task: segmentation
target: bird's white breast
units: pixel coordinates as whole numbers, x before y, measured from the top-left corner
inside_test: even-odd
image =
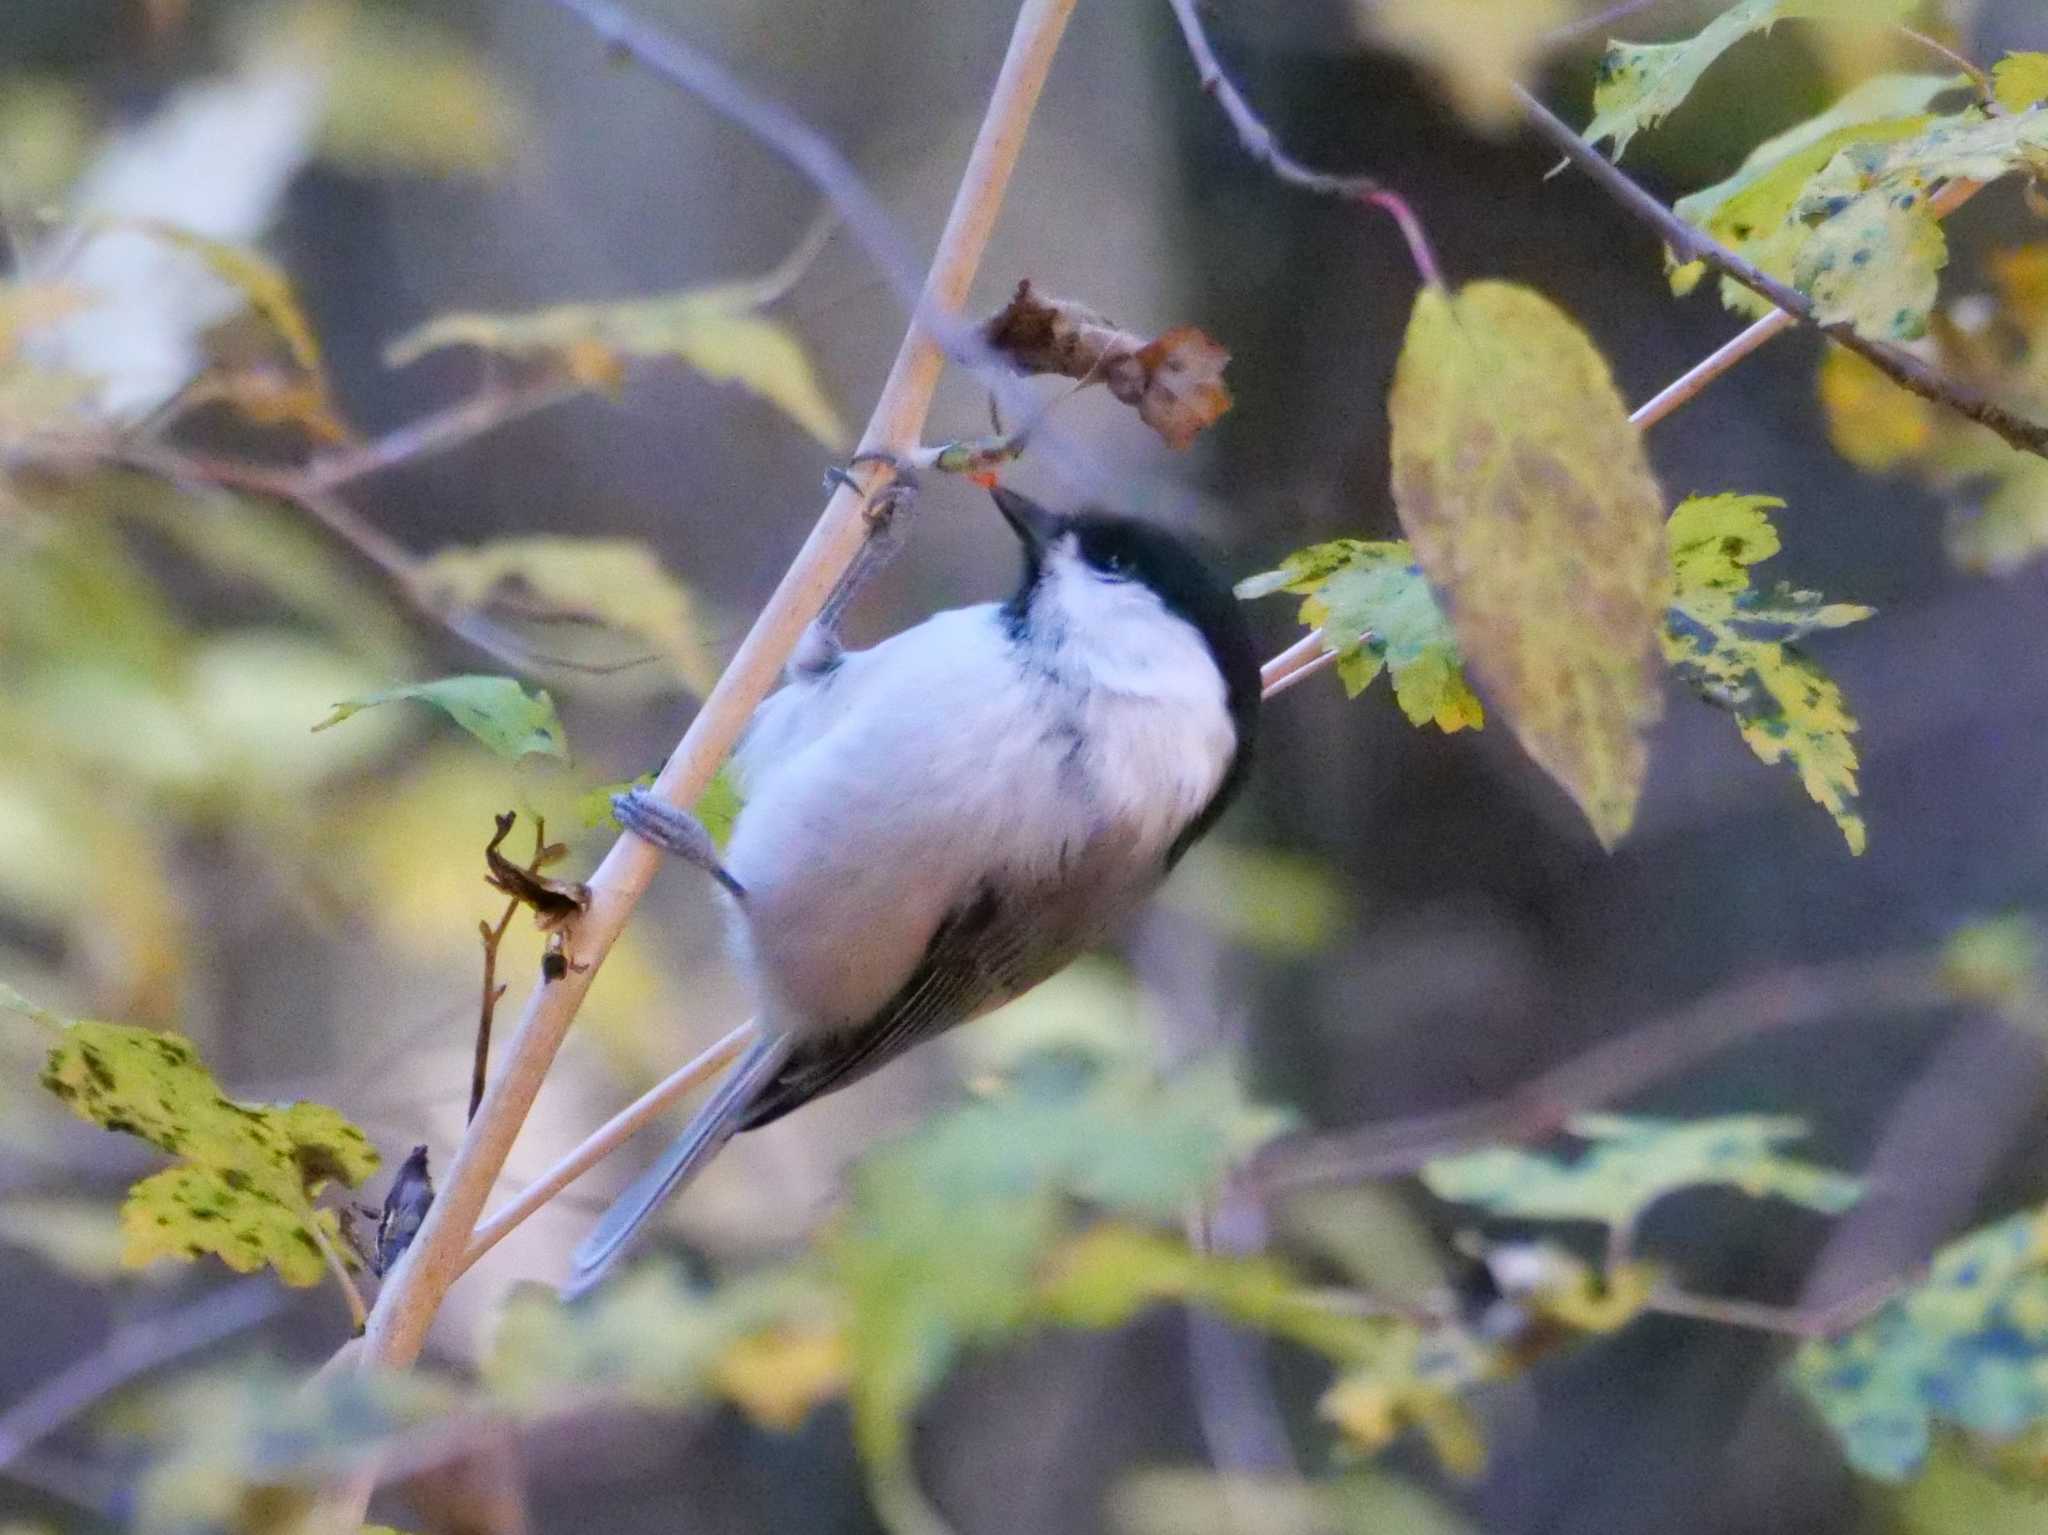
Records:
[[[1003,888],[1040,890],[1047,900],[1129,905],[1156,884],[1169,846],[1215,795],[1237,747],[1221,679],[1200,636],[1142,589],[1075,578],[1061,585],[1042,622],[1021,639],[994,604],[945,612],[866,651],[848,653],[825,678],[791,683],[763,705],[734,764],[746,803],[725,856],[749,896],[737,938],[767,1007],[789,1029],[821,1032],[861,1021],[891,997],[917,964],[938,922],[992,880]],[[1107,838],[1128,846],[1129,891],[1063,890],[1062,873]]]

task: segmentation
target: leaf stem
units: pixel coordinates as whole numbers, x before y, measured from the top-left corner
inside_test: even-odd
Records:
[[[638,838],[620,837],[590,879],[592,906],[572,927],[568,939],[576,961],[565,974],[536,988],[416,1239],[384,1287],[370,1318],[361,1359],[368,1368],[400,1367],[416,1359],[444,1294],[462,1271],[482,1207],[587,990],[660,863],[660,852]],[[957,314],[984,253],[1027,128],[1075,0],[1024,0],[978,136],[910,328],[862,440],[863,448],[902,451],[915,446],[945,358],[921,316]],[[887,464],[869,464],[854,485],[841,485],[654,784],[654,792],[680,808],[701,793],[811,620],[866,541],[866,502],[891,478]],[[336,1506],[331,1528],[353,1529],[361,1508]],[[582,14],[609,11],[590,0],[557,0]]]
[[[1945,375],[1908,351],[1861,335],[1850,323],[1819,321],[1810,297],[1767,273],[1678,216],[1633,181],[1525,89],[1515,85],[1514,92],[1532,126],[1628,211],[1655,230],[1680,262],[1699,261],[1772,303],[1799,323],[1808,325],[1864,358],[1908,391],[1954,410],[1994,432],[2014,448],[2048,458],[2048,427],[2019,416],[1961,381]]]
[[[1217,101],[1247,155],[1285,183],[1313,194],[1376,207],[1392,217],[1425,284],[1443,287],[1443,275],[1421,222],[1405,199],[1372,176],[1332,174],[1306,166],[1287,151],[1221,67],[1201,21],[1197,0],[1169,0],[1195,67],[1202,91]]]

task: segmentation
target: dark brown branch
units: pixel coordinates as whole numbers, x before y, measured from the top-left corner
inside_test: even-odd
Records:
[[[1313,194],[1376,207],[1393,218],[1424,281],[1438,287],[1444,282],[1423,226],[1405,199],[1371,176],[1328,173],[1307,166],[1289,154],[1222,69],[1204,30],[1195,0],[1170,0],[1197,72],[1202,90],[1220,104],[1246,154],[1283,182]]]
[[[1631,179],[1527,91],[1517,85],[1515,93],[1533,127],[1622,206],[1656,231],[1680,263],[1701,262],[1859,355],[1910,392],[1954,410],[1989,429],[2014,448],[2048,458],[2048,427],[2024,418],[1900,348],[1860,335],[1849,322],[1820,322],[1810,297],[1767,273],[1680,218]]]
[[[1244,1177],[1259,1192],[1272,1192],[1305,1185],[1398,1177],[1415,1173],[1430,1161],[1486,1142],[1529,1140],[1554,1132],[1576,1114],[1616,1101],[1679,1073],[1741,1041],[1776,1030],[1820,1023],[1858,1011],[1891,1014],[1931,1010],[1953,1001],[1939,981],[1935,961],[1914,955],[1856,959],[1777,971],[1719,991],[1598,1046],[1495,1099],[1344,1132],[1277,1143],[1249,1167]]]

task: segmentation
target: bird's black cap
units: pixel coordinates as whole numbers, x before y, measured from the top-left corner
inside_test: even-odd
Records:
[[[1153,524],[1091,508],[1064,516],[1000,485],[991,489],[996,505],[1024,545],[1024,571],[1020,586],[1008,605],[1009,614],[1021,622],[1042,576],[1045,551],[1062,536],[1072,534],[1082,560],[1099,570],[1119,574],[1152,590],[1165,608],[1191,625],[1202,637],[1224,681],[1227,705],[1238,739],[1238,756],[1216,801],[1185,841],[1202,832],[1234,793],[1249,763],[1261,692],[1260,671],[1255,645],[1239,599],[1190,540]]]

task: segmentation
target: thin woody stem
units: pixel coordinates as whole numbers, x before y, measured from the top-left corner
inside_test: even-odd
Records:
[[[1655,424],[1688,403],[1716,379],[1776,337],[1797,325],[1797,318],[1783,309],[1773,309],[1684,373],[1636,409],[1629,419],[1643,429]],[[1948,215],[1982,190],[1983,182],[1957,181],[1948,184],[1927,202],[1927,213],[1938,219]]]
[[[1313,194],[1380,208],[1393,219],[1423,280],[1432,286],[1444,285],[1441,270],[1421,222],[1404,198],[1374,177],[1359,174],[1345,175],[1317,170],[1292,157],[1223,70],[1203,27],[1196,0],[1169,0],[1205,93],[1218,102],[1246,153],[1283,182]]]
[[[585,994],[659,864],[659,851],[630,835],[617,841],[589,881],[593,902],[567,935],[575,961],[563,975],[534,988],[484,1100],[446,1172],[434,1205],[373,1309],[361,1356],[367,1368],[401,1367],[416,1358],[442,1297],[464,1267],[482,1207]],[[866,502],[891,476],[886,464],[867,465],[857,487],[841,486],[656,781],[652,791],[679,808],[695,801],[867,536]],[[951,316],[960,310],[994,224],[1030,118],[1075,0],[1025,0],[963,180],[919,302],[919,311]],[[913,322],[863,438],[863,448],[905,452],[916,443],[945,359],[926,326]],[[349,1529],[348,1515],[361,1513],[352,1498],[332,1511],[335,1529]]]
[[[2014,448],[2048,458],[2048,427],[2010,411],[1962,381],[1946,376],[1910,352],[1862,335],[1848,322],[1820,320],[1812,300],[1683,220],[1637,184],[1519,85],[1515,93],[1531,125],[1628,211],[1655,230],[1680,262],[1698,261],[1756,293],[1803,324],[1809,325],[1872,363],[1889,378],[1915,394],[1945,406],[1990,429]]]

